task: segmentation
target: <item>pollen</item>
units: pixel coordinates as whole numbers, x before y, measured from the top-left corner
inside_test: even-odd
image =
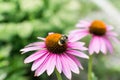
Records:
[[[102,21],[98,20],[94,20],[89,28],[89,32],[92,34],[99,36],[101,36],[105,35],[106,31],[106,24]]]
[[[47,36],[45,41],[46,45],[47,48],[49,52],[56,54],[60,54],[66,51],[67,46],[65,42],[63,45],[59,45],[59,42],[62,36],[62,35],[58,33],[54,33],[52,34],[51,34]]]

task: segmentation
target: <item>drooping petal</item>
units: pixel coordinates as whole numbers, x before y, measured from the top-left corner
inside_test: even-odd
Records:
[[[44,73],[47,68],[47,64],[50,57],[50,54],[44,61],[42,64],[42,66],[41,64],[39,68],[37,68],[37,70],[35,72],[35,76],[39,76],[43,73]]]
[[[90,41],[89,48],[89,52],[91,56],[94,52],[93,45],[94,41],[93,43],[94,39],[92,38]]]
[[[120,44],[120,41],[115,37],[110,37],[115,43]]]
[[[106,37],[104,38],[107,48],[112,55],[113,52],[113,46],[109,39]]]
[[[68,54],[69,57],[73,60],[74,60],[74,61],[83,71],[83,68],[79,60],[72,55],[70,54]]]
[[[32,71],[36,70],[39,66],[41,66],[44,61],[48,56],[50,54],[47,53],[45,54],[38,59],[34,62],[31,69]]]
[[[101,43],[100,49],[101,47],[101,53],[102,51],[104,55],[105,54],[107,53],[107,49],[106,44],[103,38],[101,36],[100,41],[100,45]]]
[[[63,56],[65,55],[61,55],[60,59],[61,59],[62,64],[62,68],[63,72],[68,79],[71,79],[72,75],[70,69],[70,68],[67,61],[66,62],[66,58]]]
[[[53,73],[55,67],[56,61],[56,54],[52,54],[50,58],[49,59],[48,63],[47,64],[47,74],[50,75]]]
[[[31,55],[27,57],[24,61],[24,63],[29,63],[35,60],[36,60],[42,56],[46,53],[45,49],[44,51],[38,51]]]
[[[55,56],[57,57],[56,60],[56,67],[59,73],[63,72],[62,71],[62,64],[59,56],[62,56],[60,55]]]
[[[77,65],[74,61],[73,59],[72,61],[72,57],[71,59],[66,53],[65,55],[66,59],[70,67],[71,71],[77,74],[79,74],[79,69]]]
[[[75,50],[69,50],[65,53],[71,54],[82,58],[87,58],[88,59],[89,58],[85,53]]]
[[[106,36],[110,39],[111,39],[118,44],[120,44],[120,41],[115,37],[118,37],[118,34],[114,33],[116,32],[108,31],[106,34]]]
[[[110,31],[109,31],[105,34],[108,36],[112,36],[117,37],[119,35],[114,32]]]
[[[100,41],[98,36],[93,36],[91,41],[90,42],[89,49],[89,53],[92,54],[93,54],[95,50],[96,53],[99,53],[100,49]]]
[[[95,36],[97,37],[94,37],[94,49],[96,53],[99,53],[100,49],[100,42],[99,37]]]

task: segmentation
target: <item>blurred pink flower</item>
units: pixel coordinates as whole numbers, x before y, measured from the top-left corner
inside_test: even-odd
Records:
[[[49,33],[49,35],[45,38],[38,37],[38,38],[43,40],[42,42],[38,42],[32,43],[28,45],[24,48],[19,51],[22,51],[22,53],[25,53],[30,51],[37,50],[37,51],[28,57],[24,60],[24,63],[28,63],[33,62],[33,64],[31,70],[34,71],[35,71],[35,76],[39,76],[46,71],[48,75],[51,75],[56,67],[56,69],[57,69],[59,73],[63,72],[68,79],[71,79],[72,76],[71,71],[75,73],[79,74],[79,68],[83,69],[82,65],[81,64],[77,58],[74,56],[77,56],[83,58],[88,58],[86,59],[90,58],[85,54],[82,52],[80,52],[88,49],[85,46],[84,48],[84,43],[80,42],[72,42],[74,41],[74,37],[68,36],[68,37],[64,35],[57,33]]]
[[[114,41],[119,43],[118,39],[115,37],[119,36],[114,32],[112,31],[113,27],[110,26],[99,20],[95,20],[91,22],[83,21],[81,21],[75,26],[79,29],[74,30],[70,32],[70,35],[75,37],[74,41],[80,40],[82,38],[90,34],[91,34],[92,37],[89,45],[89,53],[92,55],[94,52],[99,53],[100,51],[104,54],[106,54],[108,50],[110,53],[113,53],[113,46],[110,40],[111,39]]]

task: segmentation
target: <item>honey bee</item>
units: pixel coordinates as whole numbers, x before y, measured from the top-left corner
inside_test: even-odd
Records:
[[[68,38],[66,35],[62,35],[59,41],[58,42],[59,45],[61,46],[65,44],[67,42]]]

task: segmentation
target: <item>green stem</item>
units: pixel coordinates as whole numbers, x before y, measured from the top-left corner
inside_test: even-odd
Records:
[[[89,59],[88,66],[88,80],[92,80],[92,55],[89,55]]]
[[[62,80],[61,74],[56,70],[58,69],[55,69],[56,77],[57,75],[58,80]]]

